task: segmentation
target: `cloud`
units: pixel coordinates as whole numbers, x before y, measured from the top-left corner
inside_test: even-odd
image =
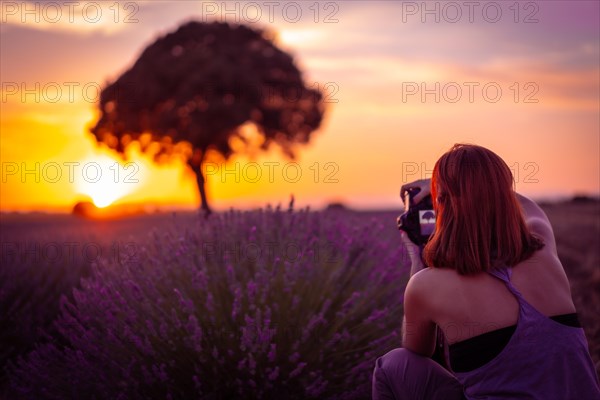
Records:
[[[129,2],[81,1],[45,1],[4,1],[0,4],[1,10],[1,21],[6,31],[13,27],[18,27],[44,31],[56,31],[86,34],[96,32],[111,34],[124,30],[140,23],[140,5],[136,2]]]

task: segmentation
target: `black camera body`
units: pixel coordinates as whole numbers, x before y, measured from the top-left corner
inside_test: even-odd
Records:
[[[435,223],[436,219],[433,207],[431,195],[428,195],[419,202],[415,204],[414,197],[420,190],[419,188],[412,188],[407,190],[404,198],[405,212],[397,218],[397,222],[398,228],[405,231],[412,242],[420,246],[424,246],[431,236],[435,228]]]

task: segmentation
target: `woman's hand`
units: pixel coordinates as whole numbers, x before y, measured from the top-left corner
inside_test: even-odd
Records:
[[[411,265],[410,276],[425,268],[421,258],[421,249],[415,244],[411,241],[406,232],[401,230],[400,233],[402,242],[403,242],[411,261]]]
[[[404,200],[405,193],[410,189],[417,188],[421,190],[414,197],[415,204],[419,202],[425,197],[431,193],[431,179],[427,178],[429,179],[424,179],[418,180],[402,185],[400,192],[400,197]]]

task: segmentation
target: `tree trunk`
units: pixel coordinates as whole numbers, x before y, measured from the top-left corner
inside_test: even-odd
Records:
[[[205,187],[205,178],[202,172],[202,166],[204,159],[204,155],[202,155],[198,163],[197,163],[192,159],[188,161],[188,163],[194,172],[196,176],[197,184],[201,199],[200,213],[203,212],[206,219],[212,212],[208,204]]]

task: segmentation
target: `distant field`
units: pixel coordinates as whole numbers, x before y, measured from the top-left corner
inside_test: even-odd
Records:
[[[53,332],[52,322],[58,314],[60,293],[71,297],[72,288],[79,286],[79,279],[91,275],[90,261],[100,256],[116,263],[138,262],[144,259],[144,252],[153,251],[150,247],[160,246],[164,226],[171,232],[176,228],[183,238],[198,230],[204,221],[189,213],[172,213],[145,216],[110,222],[92,222],[65,215],[17,215],[5,214],[1,216],[2,267],[0,277],[4,283],[0,288],[0,305],[7,308],[12,318],[0,334],[0,341],[11,344],[0,351],[0,361],[4,364],[8,359],[15,360],[17,356],[27,353],[40,338],[41,332],[35,328],[41,327]],[[588,339],[596,369],[600,373],[600,234],[600,202],[542,205],[554,228],[560,258],[570,280],[573,298]],[[384,242],[381,252],[400,246],[394,220],[399,212],[358,212],[336,211],[322,214],[320,218],[331,218],[344,221],[347,227],[342,233],[354,242],[348,246],[348,251],[361,253],[367,243]],[[6,265],[15,265],[15,254],[20,257],[29,251],[29,258],[17,272],[7,270]],[[365,261],[370,265],[379,261],[373,251]],[[400,279],[402,285],[406,282],[406,265],[403,265]],[[368,281],[357,279],[352,285],[368,285]],[[2,374],[0,383],[6,386],[6,375]],[[358,287],[350,290],[368,290],[372,289]],[[225,222],[222,228],[226,234],[228,227]],[[400,315],[394,315],[394,320],[399,320]],[[43,260],[35,260],[41,254]],[[335,235],[337,231],[333,230],[329,234]],[[373,231],[375,225],[380,227]]]

